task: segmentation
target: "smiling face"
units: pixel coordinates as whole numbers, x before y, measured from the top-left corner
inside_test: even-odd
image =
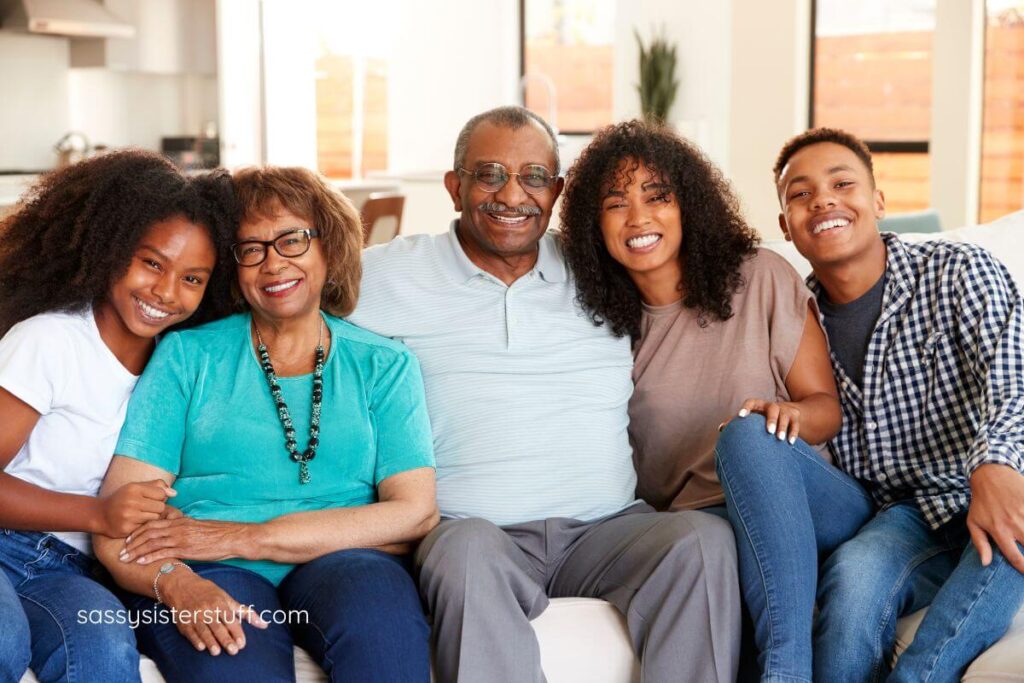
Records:
[[[265,320],[282,321],[311,314],[319,309],[322,291],[327,277],[327,263],[320,238],[313,238],[306,254],[294,257],[282,257],[272,246],[268,246],[266,258],[259,266],[237,266],[238,285],[243,296],[252,309],[254,317]],[[272,240],[284,233],[297,229],[315,229],[310,221],[295,215],[280,207],[270,215],[243,222],[238,232],[237,241],[254,240]]]
[[[854,262],[877,250],[880,240],[877,223],[885,214],[884,195],[875,187],[868,168],[853,151],[842,145],[830,142],[821,142],[802,148],[791,157],[781,172],[777,187],[783,211],[779,218],[780,225],[787,239],[793,241],[798,250],[816,269]]]
[[[671,287],[675,288],[681,279],[680,254],[683,228],[680,207],[671,186],[659,175],[654,174],[646,165],[633,159],[625,159],[620,163],[603,195],[600,212],[600,225],[605,245],[610,255],[627,270],[633,279],[654,277],[672,279]]]
[[[112,284],[106,299],[100,306],[99,319],[118,323],[117,328],[136,338],[151,339],[171,326],[187,319],[199,306],[216,262],[216,252],[214,244],[207,229],[178,216],[153,224],[137,246],[127,272]]]
[[[494,192],[483,189],[471,174],[486,164],[499,163],[510,172],[518,172],[527,165],[542,165],[553,175],[556,163],[551,139],[541,126],[532,122],[517,129],[496,125],[485,120],[473,129],[466,152],[464,167],[470,173],[450,171],[446,174],[445,184],[454,203],[455,210],[460,212],[459,236],[467,255],[479,266],[487,271],[490,261],[536,256],[538,243],[548,226],[553,206],[562,188],[563,181],[560,177],[552,186],[532,194],[525,192],[517,176],[511,176],[504,186]]]

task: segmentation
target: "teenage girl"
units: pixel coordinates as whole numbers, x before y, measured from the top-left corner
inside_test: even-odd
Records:
[[[127,150],[102,156],[44,176],[12,215],[0,223],[0,469],[0,683],[17,682],[30,666],[40,681],[139,681],[138,654],[123,605],[92,576],[98,565],[91,552],[90,533],[123,538],[142,523],[173,511],[165,502],[174,491],[160,480],[127,485],[105,498],[96,497],[110,460],[130,395],[155,346],[156,336],[172,327],[203,322],[226,312],[229,290],[222,256],[234,233],[234,207],[229,176],[222,172],[188,179],[159,155]]]

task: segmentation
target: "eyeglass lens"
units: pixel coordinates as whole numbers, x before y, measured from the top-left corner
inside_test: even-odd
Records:
[[[279,235],[272,243],[275,250],[280,255],[286,257],[296,257],[305,254],[310,245],[310,235],[308,230],[300,230]],[[233,250],[237,261],[242,265],[255,265],[263,262],[266,257],[267,243],[251,241],[236,244]]]
[[[527,165],[521,168],[518,173],[511,173],[503,165],[496,163],[482,164],[474,173],[475,178],[482,189],[493,192],[501,189],[508,181],[512,175],[518,176],[519,182],[526,192],[537,193],[549,187],[552,179],[551,173],[542,165]]]

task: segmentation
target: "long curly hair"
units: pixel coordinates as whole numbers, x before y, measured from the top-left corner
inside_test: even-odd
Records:
[[[624,267],[611,257],[603,239],[600,222],[603,193],[615,180],[624,159],[641,163],[670,186],[680,208],[683,225],[681,250],[683,305],[697,310],[703,325],[710,320],[726,320],[732,316],[731,297],[743,284],[739,266],[755,251],[759,238],[742,217],[737,200],[724,176],[698,149],[663,126],[634,119],[601,129],[569,170],[561,212],[562,239],[568,261],[576,279],[578,300],[597,325],[608,324],[616,336],[630,335],[639,339],[642,304],[640,293]],[[630,182],[636,165],[628,164],[623,171]]]
[[[153,224],[179,215],[208,229],[219,256],[199,310],[177,328],[199,324],[230,312],[230,278],[234,275],[229,248],[238,221],[230,177],[225,170],[187,178],[165,158],[140,150],[124,150],[93,158],[43,176],[23,197],[15,211],[0,224],[0,337],[20,321],[45,312],[58,311],[74,312],[104,301],[112,284],[127,272],[136,247]]]

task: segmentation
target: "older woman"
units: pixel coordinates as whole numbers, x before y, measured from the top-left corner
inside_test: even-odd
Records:
[[[176,489],[175,504],[185,516],[147,523],[125,539],[96,538],[97,553],[121,586],[139,595],[131,601],[140,614],[139,643],[168,680],[294,680],[293,640],[308,650],[335,681],[426,681],[429,677],[428,631],[405,552],[437,523],[431,438],[418,362],[402,345],[362,330],[337,317],[353,309],[360,277],[361,220],[349,202],[309,171],[290,167],[241,170],[233,177],[242,215],[234,251],[238,290],[248,311],[163,339],[136,390],[103,490],[112,490],[128,482],[162,478]]]
[[[630,433],[638,475],[637,494],[659,509],[700,509],[731,518],[736,533],[744,595],[754,616],[757,641],[763,651],[771,634],[779,635],[780,615],[763,611],[762,578],[750,536],[734,509],[743,502],[730,498],[727,476],[720,485],[715,466],[727,462],[741,468],[746,457],[769,457],[790,467],[839,474],[811,444],[823,444],[839,431],[841,416],[825,336],[819,322],[814,297],[791,266],[775,253],[757,248],[757,238],[740,215],[737,203],[721,174],[699,151],[665,128],[633,120],[601,130],[570,171],[561,217],[566,239],[567,256],[576,277],[580,299],[597,324],[608,324],[616,334],[633,336],[635,390],[630,402]],[[785,573],[788,582],[814,582],[816,565]],[[865,493],[852,487],[847,493],[867,514],[871,504]],[[777,529],[757,543],[786,543],[785,529]],[[806,501],[780,501],[781,505],[806,506]],[[808,619],[813,605],[805,606]]]

